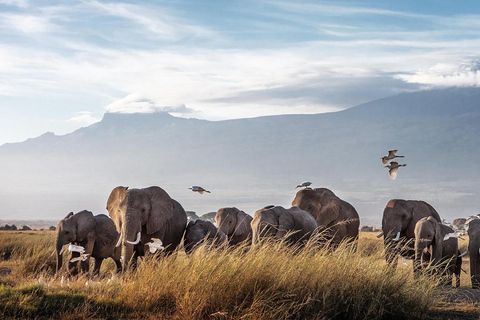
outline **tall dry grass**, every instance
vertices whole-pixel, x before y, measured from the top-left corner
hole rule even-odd
[[[53,276],[55,257],[50,255],[54,247],[54,233],[29,233],[0,233],[0,256],[7,251],[11,252],[8,260],[0,261],[0,268],[12,268],[12,275],[0,277],[0,314],[6,317],[43,318],[57,317],[64,318],[145,318],[198,319],[322,319],[337,318],[360,319],[422,319],[432,303],[435,282],[423,277],[415,281],[411,275],[411,268],[398,268],[394,271],[386,269],[381,241],[361,237],[356,254],[348,246],[342,246],[334,251],[322,248],[312,241],[304,250],[288,247],[280,241],[267,241],[263,245],[248,250],[244,248],[232,249],[221,248],[215,249],[205,244],[189,257],[180,251],[175,255],[163,258],[150,256],[144,259],[137,270],[109,280],[114,264],[108,264],[102,268],[103,277],[86,286],[88,279],[85,275],[69,279],[69,284],[60,282],[60,276]],[[38,279],[41,275],[45,284],[39,284]]]

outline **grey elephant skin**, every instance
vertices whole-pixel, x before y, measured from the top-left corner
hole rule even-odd
[[[110,215],[122,237],[121,243],[124,258],[123,265],[124,271],[130,265],[136,266],[137,258],[145,254],[145,246],[153,237],[162,240],[166,255],[173,252],[181,242],[187,223],[187,216],[182,206],[176,201],[171,198],[162,188],[155,186],[139,189],[130,189],[127,187],[120,186],[113,189],[107,201],[107,209]]]
[[[184,240],[184,247],[187,254],[191,253],[196,249],[198,245],[204,241],[206,241],[215,245],[220,245],[228,241],[227,236],[220,230],[216,228],[214,224],[208,221],[200,220],[190,221],[187,226],[185,233]]]
[[[431,267],[439,266],[439,271],[445,271],[447,278],[446,285],[452,285],[452,276],[455,275],[456,279],[456,287],[460,287],[461,257],[458,257],[458,239],[455,237],[450,237],[446,240],[444,240],[445,235],[455,232],[452,228],[439,222],[434,217],[427,217],[419,220],[416,224],[414,232],[415,236],[415,261],[417,268],[425,268],[430,264]],[[445,266],[439,264],[447,263]]]
[[[273,237],[281,239],[287,236],[285,240],[288,244],[298,244],[301,246],[305,244],[317,228],[317,224],[314,218],[307,212],[297,207],[286,209],[280,206],[269,206],[255,212],[254,217],[251,223],[253,233],[252,244],[257,244],[262,238]]]
[[[469,243],[468,248],[470,260],[470,268],[472,288],[476,289],[480,289],[480,219],[476,219],[468,222],[468,229]]]
[[[315,219],[318,225],[319,232],[322,232],[333,245],[337,245],[343,241],[352,242],[358,239],[360,221],[358,213],[352,205],[336,196],[332,191],[326,188],[307,188],[297,192],[296,196],[291,205],[296,206],[310,213]]]
[[[218,210],[215,217],[215,222],[219,229],[220,230],[227,235],[228,240],[229,244],[234,246],[242,244],[251,244],[252,233],[251,222],[253,218],[249,215],[235,207],[226,207]]]
[[[410,242],[407,241],[415,238],[415,227],[417,222],[421,219],[427,217],[432,217],[440,223],[441,219],[436,210],[429,204],[423,201],[396,199],[392,199],[388,201],[383,213],[382,224],[382,231],[384,238],[384,243],[386,247],[386,253],[385,257],[388,264],[393,267],[395,266],[394,262],[399,254],[409,259],[413,259],[415,254],[413,240]],[[400,250],[401,244],[409,244],[402,250]]]
[[[120,235],[117,231],[114,223],[108,216],[101,214],[95,216],[89,211],[84,210],[75,214],[72,212],[59,222],[56,231],[56,247],[57,259],[56,272],[58,272],[62,266],[62,257],[61,253],[62,249],[65,245],[70,243],[81,246],[85,248],[85,254],[88,254],[95,259],[94,274],[98,274],[103,260],[110,257],[115,261],[117,267],[117,271],[121,270],[120,255],[120,251],[115,247]],[[68,267],[70,273],[75,275],[78,271],[78,262],[69,262]],[[89,259],[80,262],[80,269],[84,272],[88,272],[89,266]],[[72,259],[81,255],[77,252],[72,252]]]

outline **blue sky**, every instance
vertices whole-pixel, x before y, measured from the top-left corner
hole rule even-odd
[[[0,0],[0,143],[21,141],[48,131],[64,134],[100,120],[105,112],[148,112],[166,110],[177,116],[215,120],[287,113],[314,113],[334,111],[404,91],[453,86],[477,86],[480,82],[480,6],[478,1],[209,1],[56,1]]]

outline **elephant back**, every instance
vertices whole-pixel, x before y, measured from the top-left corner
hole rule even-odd
[[[94,248],[92,256],[101,258],[112,257],[114,249],[120,235],[116,229],[116,227],[112,219],[107,216],[103,214],[95,215],[96,225],[95,232],[96,236]]]

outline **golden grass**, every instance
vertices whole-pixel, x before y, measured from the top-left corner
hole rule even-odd
[[[395,271],[386,268],[383,256],[383,243],[372,233],[361,233],[357,253],[344,245],[332,252],[312,242],[303,250],[288,248],[281,242],[269,241],[250,250],[238,249],[214,249],[205,245],[188,257],[180,250],[177,255],[164,258],[148,257],[142,261],[137,270],[109,280],[115,266],[111,262],[102,267],[103,277],[86,286],[88,279],[85,275],[71,278],[69,285],[60,283],[60,276],[53,276],[55,257],[50,255],[54,248],[54,232],[0,232],[0,258],[6,252],[11,252],[8,260],[0,261],[0,268],[12,268],[12,275],[0,276],[0,312],[4,317],[47,318],[53,317],[65,319],[89,318],[211,319],[328,319],[332,318],[365,319],[422,319],[428,314],[436,295],[436,281],[424,277],[414,280],[412,276],[412,267],[401,264]],[[47,282],[41,286],[38,280],[40,276]]]

